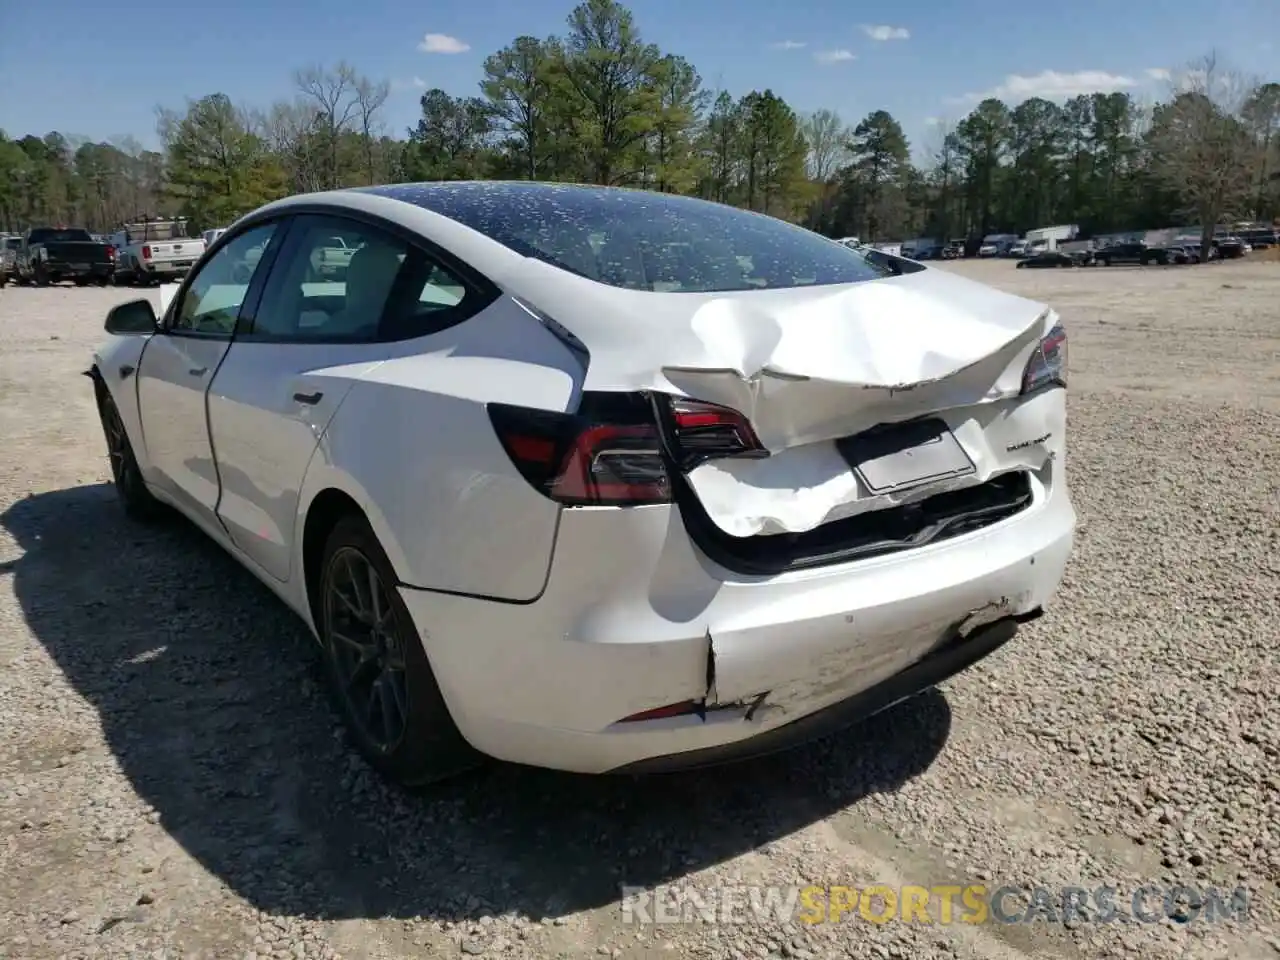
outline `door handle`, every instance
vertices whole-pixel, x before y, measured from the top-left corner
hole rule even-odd
[[[207,367],[201,367],[197,368],[190,368],[188,372],[190,376],[201,377],[207,372]]]
[[[306,394],[298,392],[293,394],[293,399],[297,402],[309,405],[315,405],[322,399],[323,393],[318,391],[311,394]]]

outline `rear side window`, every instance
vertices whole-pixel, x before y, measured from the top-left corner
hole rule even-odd
[[[373,225],[334,216],[306,215],[297,217],[265,287],[248,337],[283,342],[367,342],[405,339],[430,334],[465,319],[478,307],[481,297],[452,272],[416,246]]]

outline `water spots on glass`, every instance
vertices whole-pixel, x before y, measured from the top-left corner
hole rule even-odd
[[[803,228],[757,213],[690,197],[621,188],[517,181],[464,181],[389,185],[364,188],[360,191],[412,204],[464,224],[519,253],[600,282],[627,289],[668,292],[722,292],[852,283],[886,276],[887,271],[859,253]]]

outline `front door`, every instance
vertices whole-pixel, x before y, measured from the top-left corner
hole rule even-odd
[[[246,249],[262,244],[277,227],[267,223],[247,231],[212,257],[178,294],[166,318],[164,329],[153,337],[142,354],[137,375],[143,437],[149,461],[149,479],[181,503],[202,523],[216,525],[215,512],[220,485],[206,414],[206,393],[229,349],[239,312],[256,273],[232,277]]]
[[[222,487],[217,516],[237,546],[269,574],[283,582],[290,578],[300,493],[306,471],[336,410],[360,377],[396,351],[396,345],[388,343],[383,322],[389,303],[421,307],[427,286],[420,255],[409,259],[410,245],[369,224],[330,215],[306,215],[295,218],[252,318],[246,317],[209,393],[209,419]],[[326,249],[339,242],[354,252],[348,265],[321,278],[314,267]],[[460,302],[462,290],[437,283],[436,288]]]

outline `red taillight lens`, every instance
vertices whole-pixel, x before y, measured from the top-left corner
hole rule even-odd
[[[108,258],[114,260],[116,256],[116,251],[114,246],[108,245],[106,251]]]
[[[760,457],[767,456],[750,424],[739,411],[717,405],[684,399],[672,399],[669,403],[669,417],[668,432],[672,439],[672,452],[682,470],[688,472],[707,460],[729,457],[755,456]]]
[[[575,439],[550,490],[553,499],[569,505],[627,505],[668,502],[671,494],[670,480],[663,460],[659,436],[655,425],[594,425],[586,427]]]
[[[148,245],[144,245],[141,249],[141,256],[145,259],[150,259],[152,255],[151,249]]]
[[[1067,379],[1067,336],[1064,326],[1059,322],[1054,325],[1048,334],[1043,337],[1031,355],[1023,374],[1022,393],[1027,394],[1046,386],[1056,386],[1065,387]]]
[[[661,396],[656,398],[643,394],[587,393],[576,414],[563,414],[502,404],[489,404],[488,413],[503,447],[524,478],[547,497],[569,506],[628,506],[670,502],[673,496],[668,462],[685,471],[708,459],[747,455],[764,455],[748,422],[738,412],[714,405]]]
[[[616,722],[623,723],[642,722],[673,717],[685,716],[697,713],[704,709],[700,703],[693,701],[685,701],[648,710],[625,717]]]

